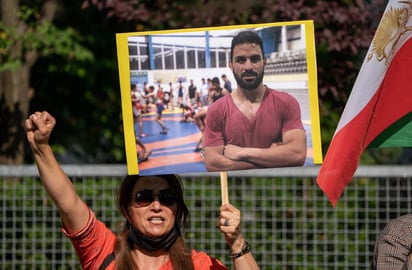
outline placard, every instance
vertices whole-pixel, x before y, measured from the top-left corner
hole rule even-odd
[[[225,92],[230,94],[224,81],[230,81],[232,94],[237,90],[237,82],[230,67],[231,55],[231,42],[234,36],[242,31],[251,30],[259,34],[263,42],[265,65],[263,83],[269,88],[288,93],[295,98],[299,105],[307,142],[307,156],[303,167],[322,163],[317,87],[317,79],[313,21],[294,21],[288,22],[185,29],[145,32],[121,33],[116,35],[125,144],[128,173],[146,175],[173,173],[203,173],[208,171],[205,165],[205,157],[202,143],[203,133],[201,119],[202,112],[210,106],[202,89],[210,81],[218,82]]]

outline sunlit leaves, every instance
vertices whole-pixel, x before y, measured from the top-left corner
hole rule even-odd
[[[15,70],[21,66],[32,53],[38,56],[46,56],[55,55],[64,57],[70,60],[93,60],[93,53],[82,44],[82,38],[73,28],[59,29],[50,22],[39,20],[39,15],[35,10],[24,6],[19,9],[18,16],[21,20],[19,24],[15,26],[6,26],[0,21],[0,71],[11,70]]]

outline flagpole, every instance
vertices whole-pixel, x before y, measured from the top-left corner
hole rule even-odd
[[[227,172],[220,172],[221,190],[221,195],[222,205],[225,204],[229,203],[228,187]]]

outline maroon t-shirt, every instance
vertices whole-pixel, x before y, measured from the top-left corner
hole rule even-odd
[[[282,134],[293,129],[304,129],[302,124],[300,107],[296,99],[287,93],[267,88],[262,102],[254,118],[250,120],[241,112],[235,104],[231,95],[226,95],[209,106],[207,113],[204,142],[204,146],[214,146],[230,144],[236,145],[242,147],[268,148],[273,142],[282,142]]]

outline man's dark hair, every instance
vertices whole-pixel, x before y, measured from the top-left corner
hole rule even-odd
[[[260,36],[254,31],[250,30],[246,30],[246,31],[239,32],[232,40],[231,46],[230,57],[230,61],[232,61],[233,57],[233,51],[236,46],[243,44],[255,44],[259,46],[261,50],[262,54],[264,54],[263,43],[263,42]]]

